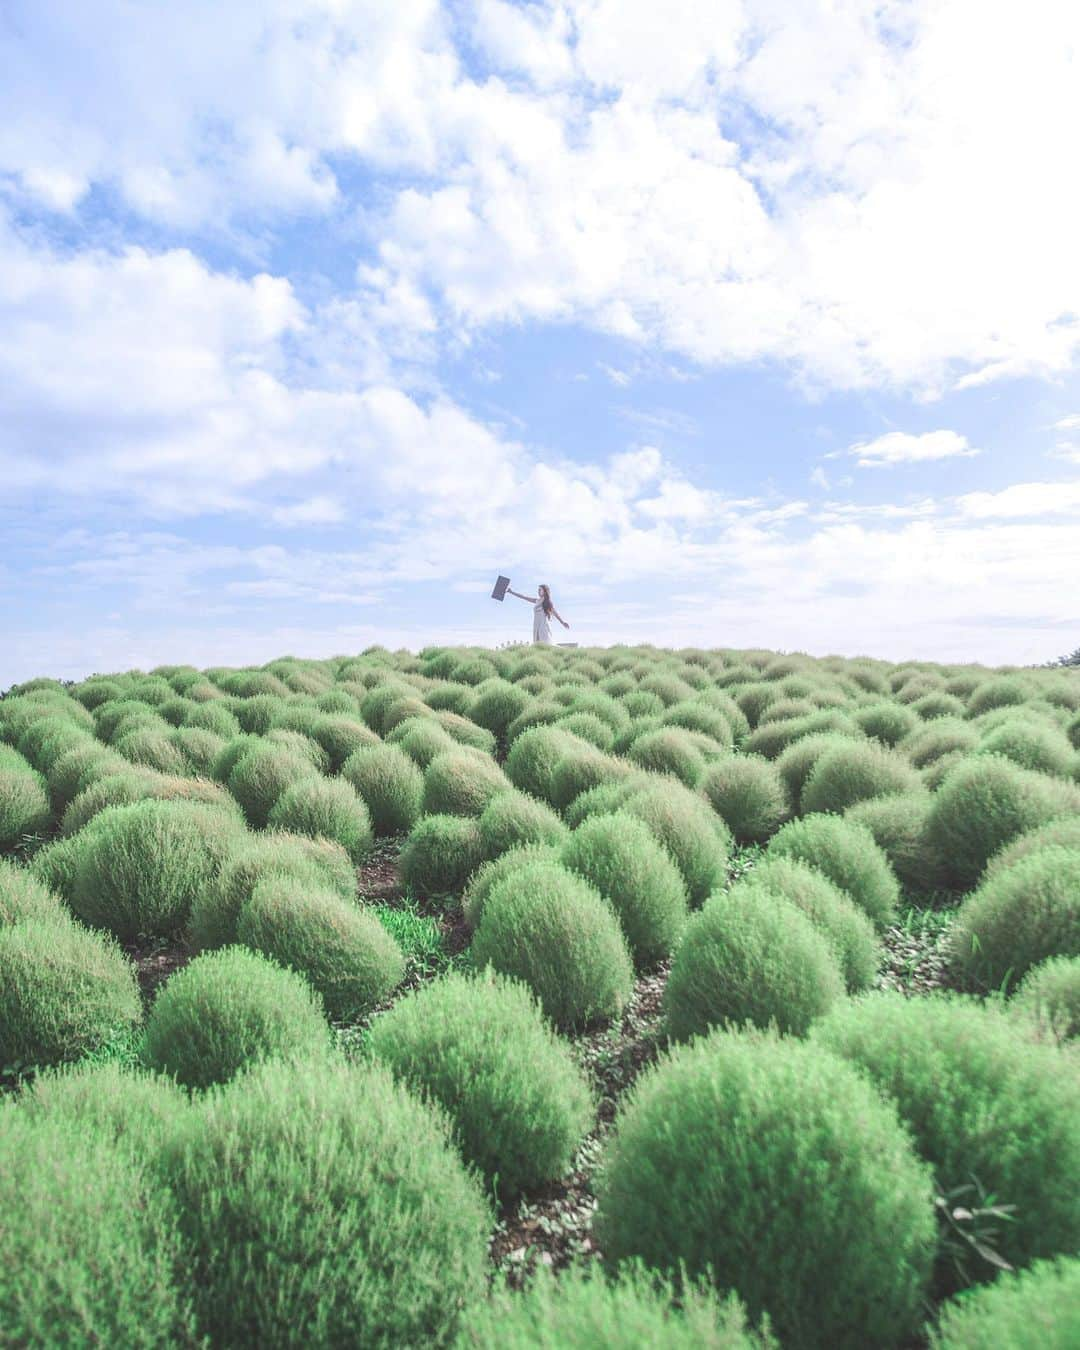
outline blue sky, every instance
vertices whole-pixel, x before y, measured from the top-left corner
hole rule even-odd
[[[577,641],[740,646],[1007,663],[1041,662],[1076,646],[1080,559],[1080,188],[1069,169],[1080,111],[1080,16],[1050,0],[1017,12],[968,0],[733,0],[723,3],[569,0],[532,3],[338,0],[166,4],[9,0],[0,17],[0,622],[0,689],[17,679],[189,661],[206,666],[431,642],[501,643],[529,635],[526,608],[486,598],[497,570],[527,589],[548,580]]]

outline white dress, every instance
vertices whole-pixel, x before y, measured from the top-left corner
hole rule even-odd
[[[551,644],[551,632],[549,616],[544,611],[543,603],[538,601],[534,606],[533,643]]]

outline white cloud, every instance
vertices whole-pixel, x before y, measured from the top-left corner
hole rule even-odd
[[[1054,423],[1054,429],[1062,431],[1080,430],[1080,414],[1072,414],[1066,416]]]
[[[825,469],[820,465],[815,467],[810,476],[810,480],[811,484],[825,490],[829,489],[830,483]]]
[[[1080,481],[1061,483],[1029,483],[1017,484],[996,492],[981,491],[963,495],[957,500],[961,515],[978,519],[1036,517],[1066,513],[1076,513],[1080,508]]]
[[[972,457],[981,452],[970,446],[966,437],[952,430],[939,430],[921,434],[894,432],[887,433],[871,441],[857,443],[845,452],[835,452],[831,457],[844,453],[855,458],[859,467],[891,467],[901,464],[925,462],[957,457]]]

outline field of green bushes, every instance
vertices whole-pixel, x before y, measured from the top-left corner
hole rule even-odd
[[[961,667],[727,650],[435,648],[201,671],[181,665],[95,676],[74,685],[35,678],[0,697],[0,1346],[723,1347],[1075,1350],[1080,1343],[1080,670]]]

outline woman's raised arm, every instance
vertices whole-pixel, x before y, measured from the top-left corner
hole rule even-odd
[[[538,603],[538,598],[524,595],[515,591],[508,587],[506,592],[509,594],[533,604]]]

